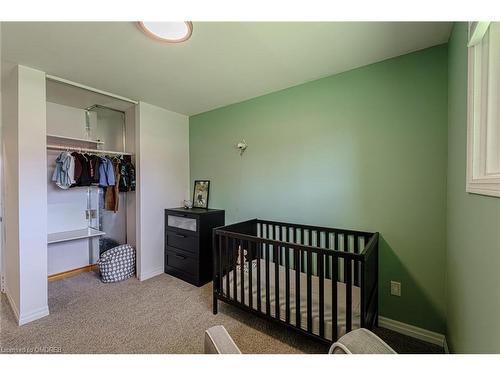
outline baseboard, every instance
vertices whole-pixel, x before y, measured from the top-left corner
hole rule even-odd
[[[20,326],[49,315],[49,311],[48,306],[44,306],[44,307],[34,310],[26,314],[22,314],[18,319],[18,323]]]
[[[150,270],[143,272],[142,271],[138,277],[138,278],[140,281],[144,281],[151,278],[159,275],[165,272],[163,267],[159,267],[161,268],[158,268]]]
[[[63,279],[67,277],[75,276],[76,275],[81,273],[90,272],[98,269],[97,265],[93,264],[94,265],[90,265],[71,270],[66,271],[54,274],[48,276],[48,281],[51,282]]]
[[[400,333],[423,341],[437,345],[441,347],[445,348],[445,335],[438,333],[418,327],[409,324],[394,320],[382,316],[378,316],[378,323],[379,327],[380,327],[395,331]]]
[[[23,325],[43,317],[49,315],[49,310],[47,305],[43,307],[32,311],[26,314],[20,314],[18,307],[15,304],[7,288],[6,289],[5,294],[13,312],[16,320],[17,320],[19,326]]]
[[[19,322],[19,311],[13,300],[7,287],[5,289],[5,293],[10,306],[12,310],[17,321]]]

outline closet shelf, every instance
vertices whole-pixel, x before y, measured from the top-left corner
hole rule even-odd
[[[68,241],[89,238],[101,236],[107,233],[91,228],[85,228],[83,229],[52,233],[48,233],[48,244]]]
[[[97,140],[91,140],[79,138],[70,137],[52,134],[46,134],[47,137],[56,138],[65,140],[81,142],[95,144],[103,145],[104,143],[103,141]]]

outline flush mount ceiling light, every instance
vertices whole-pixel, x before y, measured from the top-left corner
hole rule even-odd
[[[172,43],[179,43],[188,40],[191,36],[193,27],[191,22],[138,22],[138,25],[144,33],[148,36],[152,38],[163,42]]]

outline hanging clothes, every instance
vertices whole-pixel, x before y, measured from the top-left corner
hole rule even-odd
[[[127,166],[125,161],[121,159],[119,166],[120,177],[119,184],[119,192],[128,192],[130,189],[127,170]]]
[[[107,186],[105,194],[105,209],[116,212],[118,211],[119,203],[119,192],[120,170],[120,160],[114,159],[112,163],[115,178],[115,182],[114,186]]]
[[[93,155],[89,156],[89,169],[91,182],[92,184],[99,183],[100,179],[100,159],[101,158],[96,155]]]
[[[56,160],[56,166],[52,177],[52,181],[56,182],[56,185],[62,189],[68,189],[74,182],[74,178],[75,162],[72,156],[69,152],[61,152]]]
[[[135,168],[131,161],[131,157],[128,155],[122,157],[120,164],[120,178],[119,191],[122,192],[135,191],[135,187],[136,183],[135,178]]]
[[[75,182],[74,186],[90,186],[92,182],[90,175],[89,158],[82,154],[75,152],[71,154],[75,159]]]
[[[115,180],[115,176],[112,162],[109,158],[105,157],[101,157],[100,159],[99,172],[99,185],[102,187],[114,186],[116,182]]]
[[[70,154],[73,158],[75,166],[74,167],[74,172],[72,182],[73,180],[71,188],[78,185],[77,181],[78,182],[82,173],[82,166],[80,162],[79,158],[75,157],[79,154],[76,152],[74,152]]]

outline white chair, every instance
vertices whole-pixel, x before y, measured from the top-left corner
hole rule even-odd
[[[342,337],[330,347],[329,354],[397,354],[393,349],[374,333],[364,328],[360,328],[352,331]],[[221,325],[212,327],[205,331],[204,348],[205,354],[241,354],[241,352],[229,334],[223,326]]]

